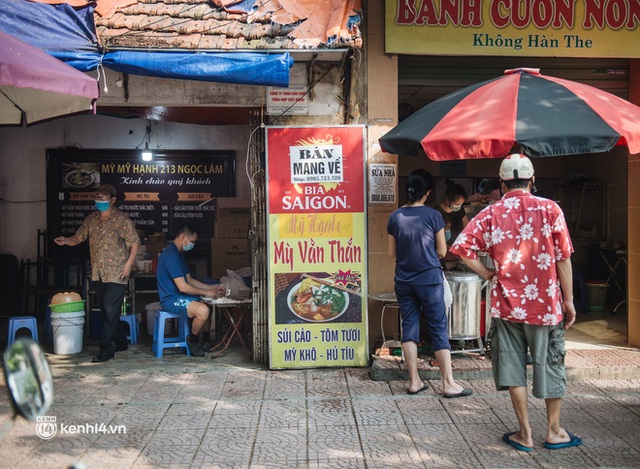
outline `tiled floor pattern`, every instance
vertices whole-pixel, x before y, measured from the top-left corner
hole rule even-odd
[[[555,452],[543,449],[545,422],[544,402],[532,398],[530,405],[536,448],[531,454],[520,453],[501,442],[500,435],[517,427],[507,393],[495,391],[490,379],[461,381],[476,390],[472,398],[445,400],[437,394],[441,383],[432,380],[430,389],[416,397],[405,394],[405,381],[372,381],[366,369],[318,369],[272,372],[249,362],[245,354],[236,350],[217,360],[191,358],[171,353],[161,360],[155,359],[143,344],[118,354],[116,359],[102,364],[90,364],[91,350],[72,357],[49,356],[55,376],[55,402],[48,415],[57,416],[58,432],[50,441],[37,437],[34,423],[19,419],[0,441],[0,466],[20,468],[64,468],[78,462],[89,468],[163,468],[168,467],[241,468],[549,468],[640,467],[640,379],[570,380],[563,408],[564,426],[585,438],[584,446]],[[61,433],[60,425],[100,424],[126,427],[126,434],[89,433],[81,434]],[[9,421],[10,411],[4,385],[0,389],[0,426]]]

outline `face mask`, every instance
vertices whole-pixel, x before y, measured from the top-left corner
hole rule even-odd
[[[445,240],[448,241],[451,239],[451,231],[449,230],[445,230]]]
[[[95,205],[98,211],[105,211],[109,209],[110,205],[110,202],[108,201],[95,201]]]
[[[193,249],[195,245],[194,243],[190,242],[185,246],[183,248],[184,251],[189,251]]]
[[[462,205],[449,205],[449,208],[454,212],[455,212],[459,211],[462,207]]]

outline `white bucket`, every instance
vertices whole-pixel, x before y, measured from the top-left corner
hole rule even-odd
[[[160,302],[153,302],[155,303],[150,303],[145,306],[146,321],[147,327],[147,332],[149,336],[153,336],[154,330],[155,314],[156,310],[162,309],[161,308]]]
[[[85,311],[75,312],[51,313],[51,322],[53,334],[53,345],[54,353],[63,355],[80,353],[82,351],[83,339],[83,328],[85,321]]]

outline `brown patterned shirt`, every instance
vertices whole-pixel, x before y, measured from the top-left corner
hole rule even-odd
[[[82,242],[89,238],[92,273],[92,280],[107,283],[115,283],[124,284],[128,283],[128,278],[120,279],[122,269],[130,254],[131,249],[139,240],[135,226],[128,216],[113,206],[110,215],[106,221],[102,221],[101,212],[97,211],[89,214],[75,234],[79,237]]]

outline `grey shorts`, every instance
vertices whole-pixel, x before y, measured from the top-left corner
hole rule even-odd
[[[527,387],[527,352],[529,351],[533,360],[532,368],[533,374],[533,395],[540,399],[565,397],[566,377],[564,364],[565,352],[563,323],[556,326],[541,326],[516,323],[494,318],[491,322],[489,337],[491,342],[491,357],[495,384],[497,389],[503,389],[507,387]]]

